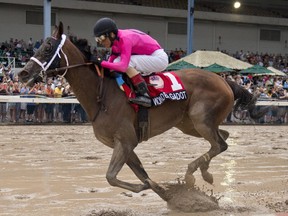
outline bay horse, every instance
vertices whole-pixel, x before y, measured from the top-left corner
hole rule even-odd
[[[127,97],[120,89],[114,79],[106,77],[102,78],[97,75],[94,65],[87,65],[87,60],[80,50],[63,34],[63,25],[61,21],[53,32],[51,37],[46,38],[44,42],[27,63],[19,75],[22,82],[30,83],[42,75],[52,70],[59,75],[63,75],[71,86],[76,97],[85,110],[91,122],[96,138],[105,145],[113,149],[111,160],[106,174],[106,178],[110,185],[115,186],[135,192],[151,189],[167,202],[168,198],[165,193],[165,189],[150,179],[141,162],[134,150],[139,143],[136,130],[137,126],[137,114],[128,101]],[[156,136],[174,127],[178,128],[185,134],[206,139],[211,145],[210,150],[189,164],[184,179],[188,187],[193,187],[195,179],[192,174],[200,167],[203,179],[209,183],[213,184],[213,176],[208,171],[210,160],[228,148],[226,141],[230,133],[218,127],[233,109],[235,100],[237,100],[236,107],[248,109],[252,118],[258,115],[255,108],[256,101],[252,94],[235,83],[226,81],[216,74],[199,69],[187,69],[174,72],[181,78],[189,99],[180,101],[167,101],[160,106],[149,108],[148,112],[149,118],[149,138]],[[117,175],[126,163],[142,183],[136,184],[127,182],[117,179]],[[178,147],[181,148],[181,142]]]

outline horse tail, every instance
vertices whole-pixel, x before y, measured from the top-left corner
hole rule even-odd
[[[251,118],[255,120],[256,120],[262,117],[268,112],[269,108],[270,107],[266,107],[259,109],[256,106],[256,104],[258,96],[256,95],[251,94],[248,90],[239,85],[235,82],[230,80],[226,80],[226,81],[232,90],[234,95],[234,101],[236,101],[236,102],[233,109],[233,114],[237,119],[236,114],[236,112],[240,110],[247,110],[249,113]]]

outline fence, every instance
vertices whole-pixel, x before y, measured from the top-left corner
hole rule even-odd
[[[2,95],[0,98],[0,122],[5,123],[53,123],[57,123],[55,122],[64,123],[87,122],[87,115],[78,101],[75,97],[55,98],[49,98],[44,96],[38,95],[18,95],[10,96]]]
[[[49,98],[44,96],[38,95],[16,95],[12,96],[2,95],[0,98],[0,104],[2,104],[0,111],[0,121],[3,114],[7,115],[6,122],[10,122],[13,117],[9,112],[13,112],[13,110],[9,109],[9,104],[18,104],[18,107],[21,107],[26,104],[34,104],[36,105],[33,122],[37,122],[37,114],[39,117],[39,113],[37,113],[37,106],[41,107],[44,111],[43,115],[44,121],[41,123],[48,122],[56,122],[52,120],[47,121],[47,114],[45,111],[47,104],[55,105],[53,108],[53,118],[55,119],[59,112],[62,119],[58,119],[59,122],[75,122],[78,118],[80,122],[86,122],[87,117],[83,115],[85,113],[78,101],[75,97],[55,98]],[[235,118],[233,115],[229,115],[225,122],[226,123],[241,124],[257,123],[256,124],[288,124],[288,100],[260,100],[256,104],[258,108],[265,106],[270,106],[269,110],[265,116],[255,122],[250,119],[246,111],[238,112]],[[11,122],[18,122],[20,114],[15,113],[15,119]],[[6,114],[3,111],[5,105],[6,107]],[[64,115],[67,118],[67,114],[69,119],[63,119]],[[59,110],[59,104],[62,105]],[[22,110],[19,108],[19,113]],[[43,104],[42,107],[38,105]],[[24,116],[28,114],[25,112]],[[63,109],[64,106],[66,110]],[[77,114],[79,115],[77,118]],[[17,113],[17,107],[16,110]]]

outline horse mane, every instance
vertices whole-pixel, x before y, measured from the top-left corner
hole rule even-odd
[[[86,62],[90,62],[91,61],[93,57],[92,56],[92,52],[91,54],[89,43],[88,45],[88,40],[84,38],[79,38],[79,39],[75,36],[69,36],[69,39],[83,55],[85,59]],[[105,68],[104,69],[104,76],[108,78],[112,78],[115,79],[115,73],[112,73],[109,69]],[[122,74],[124,79],[125,77],[126,79],[126,74]],[[95,68],[93,65],[93,70],[95,70]]]
[[[76,36],[69,36],[69,40],[77,47],[84,56],[86,61],[90,61],[91,59],[91,54],[92,56],[90,49],[90,47],[88,43],[88,40],[83,38],[78,39]]]

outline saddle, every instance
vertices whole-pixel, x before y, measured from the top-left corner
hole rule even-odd
[[[187,95],[181,80],[176,73],[172,72],[160,72],[158,73],[154,73],[148,76],[145,76],[144,79],[147,84],[150,96],[152,99],[152,106],[159,106],[167,100],[179,101],[180,100],[187,100]],[[148,112],[148,108],[141,106],[137,104],[130,103],[131,105],[138,114],[138,126],[137,130],[138,140],[140,142],[148,140],[149,134],[148,136],[149,119]],[[120,89],[125,92],[126,96],[127,96],[128,100],[136,97],[135,89],[130,80],[126,74],[116,72],[114,75],[116,81]]]

